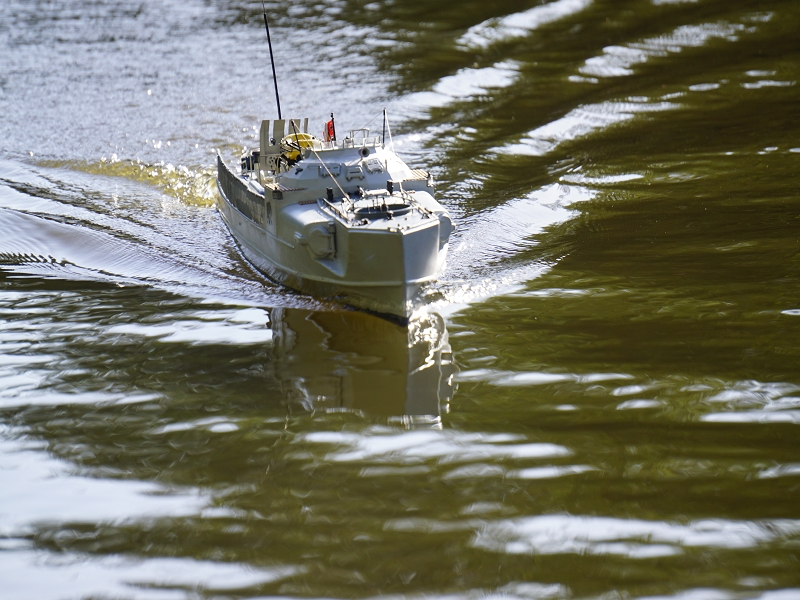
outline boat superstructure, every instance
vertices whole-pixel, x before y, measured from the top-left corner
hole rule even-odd
[[[308,133],[308,119],[278,120],[261,122],[260,149],[244,154],[238,173],[231,170],[218,155],[219,208],[224,219],[246,258],[271,278],[291,288],[319,297],[331,298],[355,307],[407,319],[415,308],[421,286],[437,278],[443,270],[453,224],[447,212],[433,197],[434,181],[428,172],[409,168],[385,143],[385,135],[372,135],[368,129],[351,130],[344,139],[318,139]]]

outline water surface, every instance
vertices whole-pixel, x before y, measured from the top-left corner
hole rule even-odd
[[[285,290],[262,278],[243,260],[215,210],[214,153],[230,158],[256,145],[259,118],[276,118],[260,4],[233,0],[146,0],[136,3],[7,0],[0,8],[0,506],[0,587],[3,598],[312,598],[421,597],[783,599],[800,597],[800,256],[798,174],[800,167],[800,7],[788,0],[555,0],[548,2],[374,2],[339,0],[269,4],[284,113],[309,118],[318,130],[333,111],[339,128],[362,127],[388,107],[396,150],[414,167],[432,169],[440,198],[457,222],[446,274],[429,295],[428,311],[407,328]]]

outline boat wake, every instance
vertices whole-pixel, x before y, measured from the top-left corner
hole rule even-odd
[[[279,288],[256,273],[240,258],[214,210],[191,199],[185,202],[152,186],[117,177],[102,177],[60,169],[44,168],[3,161],[0,165],[0,229],[5,233],[0,240],[0,270],[12,277],[89,281],[120,285],[148,286],[185,296],[241,305],[280,306],[314,309],[325,307],[324,303]],[[190,175],[189,179],[199,179],[199,175]]]
[[[590,200],[595,196],[595,192],[582,186],[554,183],[533,191],[525,197],[510,201],[493,208],[462,218],[458,229],[452,238],[447,271],[436,287],[429,290],[427,308],[445,314],[449,314],[490,298],[515,292],[528,282],[540,277],[552,268],[558,258],[531,257],[531,252],[538,244],[539,237],[550,228],[568,221],[578,215],[576,204]]]
[[[103,156],[98,163],[50,161],[44,165],[60,168],[66,168],[103,176],[119,177],[152,185],[165,194],[175,197],[185,204],[200,206],[213,206],[216,201],[216,193],[215,171],[211,166],[194,168],[183,165],[175,165],[162,160],[155,163],[147,163],[140,160],[121,160],[114,154],[109,158]]]
[[[0,270],[13,277],[102,282],[120,286],[144,285],[186,296],[244,305],[330,310],[333,305],[279,287],[258,273],[239,254],[214,209],[207,181],[215,176],[212,170],[118,161],[73,165],[78,171],[51,166],[39,167],[4,161],[0,163],[0,229],[7,233],[0,240]],[[592,198],[592,191],[576,185],[551,184],[500,206],[463,218],[452,238],[447,270],[440,281],[426,289],[424,311],[451,314],[472,304],[513,291],[551,269],[553,261],[518,259],[537,244],[537,235],[576,216],[575,204]]]

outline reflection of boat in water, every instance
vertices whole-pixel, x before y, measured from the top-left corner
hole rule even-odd
[[[444,321],[439,315],[425,315],[404,327],[368,314],[354,311],[314,312],[297,309],[277,308],[271,311],[276,376],[289,402],[303,406],[307,411],[330,410],[346,410],[374,415],[399,418],[409,426],[440,424],[440,414],[447,411],[454,390],[453,377],[455,369]]]

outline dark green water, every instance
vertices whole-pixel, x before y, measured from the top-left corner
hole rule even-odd
[[[255,143],[259,118],[275,118],[260,3],[226,0],[69,1],[7,0],[0,6],[0,599],[360,598],[555,598],[800,599],[800,5],[791,0],[557,0],[553,2],[332,1],[270,4],[284,111],[321,125],[332,110],[343,127],[359,127],[388,106],[397,150],[412,166],[434,170],[440,199],[457,221],[447,272],[434,291],[427,315],[406,329],[278,288],[258,277],[240,257],[214,208],[214,150],[230,156]]]

